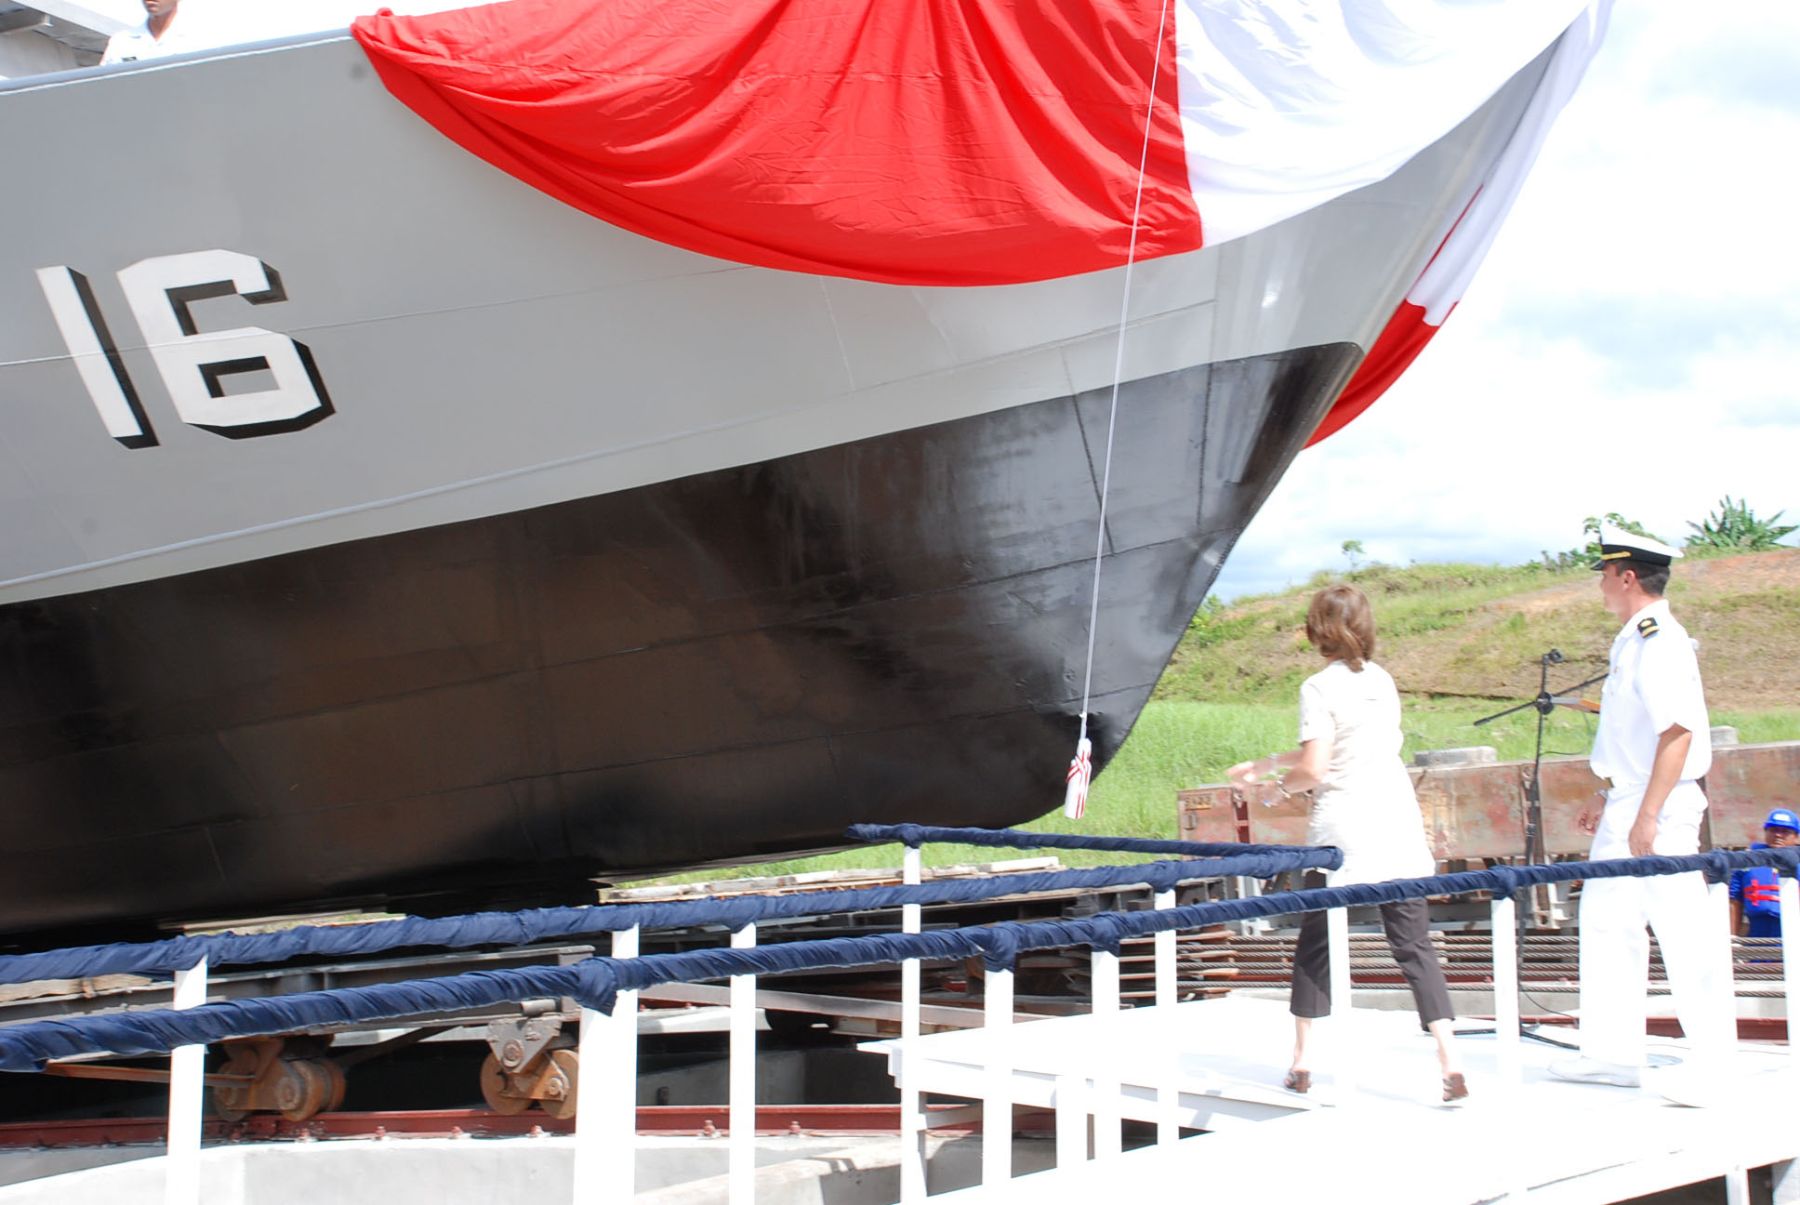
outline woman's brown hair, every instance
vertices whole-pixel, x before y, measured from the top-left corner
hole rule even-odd
[[[1354,672],[1360,672],[1366,659],[1373,656],[1375,645],[1375,626],[1371,607],[1365,595],[1353,585],[1339,584],[1318,591],[1311,600],[1306,621],[1306,634],[1309,641],[1320,653],[1329,658],[1342,660]]]

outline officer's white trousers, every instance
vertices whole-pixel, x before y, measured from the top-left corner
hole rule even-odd
[[[1584,1056],[1601,1061],[1639,1066],[1645,1062],[1648,974],[1648,924],[1657,937],[1678,1016],[1692,1052],[1690,1059],[1699,1065],[1724,1056],[1735,1043],[1736,1026],[1728,935],[1713,913],[1701,872],[1680,875],[1592,880],[1583,883],[1579,921],[1579,951],[1581,994],[1580,1039]],[[1697,853],[1699,824],[1706,802],[1694,781],[1678,783],[1660,814],[1654,853],[1675,856]],[[1629,857],[1628,835],[1642,799],[1643,786],[1615,788],[1610,794],[1589,856],[1594,860]]]

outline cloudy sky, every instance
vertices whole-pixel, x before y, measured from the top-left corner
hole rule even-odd
[[[1606,42],[1554,132],[1480,274],[1442,331],[1401,381],[1363,417],[1300,457],[1235,550],[1215,590],[1226,598],[1301,582],[1317,569],[1345,567],[1342,542],[1360,539],[1370,557],[1393,563],[1445,560],[1509,563],[1580,544],[1583,517],[1616,510],[1676,543],[1727,494],[1747,499],[1760,516],[1783,509],[1800,522],[1800,189],[1800,7],[1789,0],[1739,0],[1714,6],[1681,0],[1619,0]]]

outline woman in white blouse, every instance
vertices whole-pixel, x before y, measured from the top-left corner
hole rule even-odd
[[[1308,843],[1337,846],[1343,853],[1343,866],[1324,879],[1309,874],[1308,885],[1339,885],[1428,876],[1436,871],[1414,793],[1400,754],[1402,742],[1400,702],[1392,677],[1372,662],[1376,629],[1368,600],[1355,586],[1337,585],[1318,591],[1310,604],[1306,626],[1307,639],[1328,663],[1300,687],[1300,749],[1234,765],[1227,776],[1241,786],[1279,772],[1283,792],[1313,791]],[[1436,1040],[1445,1102],[1460,1101],[1468,1091],[1453,1040],[1451,1007],[1445,978],[1431,943],[1426,902],[1416,899],[1380,907],[1388,943],[1413,993],[1422,1024]],[[1284,1082],[1291,1091],[1307,1092],[1311,1085],[1308,1049],[1312,1020],[1330,1012],[1329,961],[1324,912],[1305,913],[1296,950],[1290,1009],[1295,1018],[1296,1036],[1291,1067]]]

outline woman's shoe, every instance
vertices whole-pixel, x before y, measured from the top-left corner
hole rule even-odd
[[[1283,1082],[1283,1088],[1301,1095],[1309,1092],[1311,1085],[1310,1071],[1293,1069],[1287,1072]]]
[[[1469,1090],[1463,1073],[1455,1072],[1444,1076],[1442,1081],[1443,1087],[1443,1101],[1447,1104],[1461,1103],[1469,1097]]]

